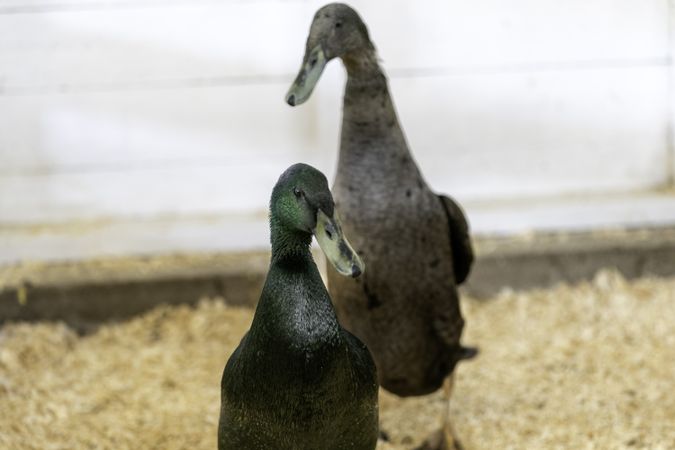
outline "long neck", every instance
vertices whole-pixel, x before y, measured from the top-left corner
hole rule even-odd
[[[270,220],[272,239],[272,261],[251,329],[252,335],[272,346],[287,345],[289,340],[298,344],[300,348],[313,348],[327,341],[339,340],[339,325],[330,299],[309,249],[312,237],[308,233],[292,232],[282,226],[273,216]]]
[[[364,158],[369,159],[393,158],[398,159],[407,158],[409,154],[405,138],[401,129],[389,91],[387,79],[379,65],[374,51],[365,51],[356,55],[346,55],[343,60],[348,75],[343,104],[343,114],[339,165],[357,162],[362,163]]]
[[[272,263],[284,265],[301,263],[312,260],[310,251],[311,235],[300,231],[290,230],[282,225],[276,217],[272,216],[270,219],[270,224],[272,251]]]
[[[273,216],[270,222],[272,238],[272,257],[268,281],[272,278],[274,282],[265,284],[264,294],[269,294],[281,300],[280,307],[291,311],[295,308],[309,308],[320,316],[324,321],[337,323],[332,303],[310,251],[311,234],[297,231],[290,231],[279,223]],[[317,317],[311,314],[305,318],[313,320]]]
[[[385,129],[398,126],[398,122],[393,104],[390,96],[386,77],[379,65],[374,52],[365,51],[356,55],[346,55],[343,60],[348,76],[344,99],[343,125],[358,128],[366,126]]]

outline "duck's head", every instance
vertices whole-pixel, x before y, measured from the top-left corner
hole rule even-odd
[[[337,216],[333,199],[325,176],[319,171],[311,166],[299,163],[288,168],[280,177],[274,188],[271,199],[270,212],[273,222],[291,234],[298,233],[313,234],[327,258],[339,273],[347,276],[358,277],[364,270],[364,264],[343,234],[340,222]]]
[[[338,3],[331,3],[318,10],[314,17],[307,40],[305,54],[301,68],[294,82],[286,95],[286,102],[292,106],[299,105],[307,100],[321,75],[326,64],[332,59],[338,57],[344,60],[352,59],[357,60],[361,54],[369,55],[374,54],[374,47],[370,40],[366,25],[355,11],[346,4]]]

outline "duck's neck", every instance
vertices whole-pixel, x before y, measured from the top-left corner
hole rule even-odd
[[[351,81],[356,84],[369,85],[375,81],[382,82],[386,87],[386,79],[378,63],[376,51],[372,48],[368,48],[360,51],[346,54],[342,56],[342,60]]]
[[[310,249],[311,239],[311,234],[300,232],[301,231],[290,230],[282,225],[276,217],[272,216],[270,219],[271,243],[272,247],[272,264],[293,264],[306,262],[312,260]]]
[[[362,161],[362,158],[383,158],[394,157],[398,158],[408,155],[408,150],[388,88],[387,78],[380,67],[374,50],[366,50],[360,53],[346,55],[342,58],[348,74],[343,104],[343,112],[340,155],[339,165],[345,164],[354,159]]]
[[[301,343],[299,348],[310,348],[326,341],[334,341],[339,335],[340,329],[333,306],[310,252],[311,235],[307,233],[288,231],[273,216],[270,220],[272,239],[272,258],[270,268],[251,329],[254,335],[266,341],[275,341],[282,335]]]

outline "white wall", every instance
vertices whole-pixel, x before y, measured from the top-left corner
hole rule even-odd
[[[282,99],[299,66],[312,13],[324,2],[291,0],[0,0],[0,224],[47,223],[86,219],[199,214],[245,213],[265,210],[271,188],[282,169],[296,161],[310,162],[333,176],[344,73],[338,62],[331,63],[310,102],[292,110]],[[366,20],[391,82],[392,92],[416,159],[434,187],[468,201],[638,190],[665,185],[674,172],[675,73],[673,62],[675,1],[662,0],[450,0],[360,1],[351,2]]]

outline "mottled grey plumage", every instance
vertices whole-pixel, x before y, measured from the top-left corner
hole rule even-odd
[[[348,74],[344,99],[339,161],[333,192],[345,231],[368,268],[360,279],[346,279],[329,270],[329,289],[342,324],[367,344],[377,364],[380,384],[388,390],[402,396],[427,394],[438,389],[459,360],[473,356],[475,351],[462,347],[460,342],[464,321],[460,311],[457,285],[467,278],[473,259],[473,255],[466,218],[458,205],[450,198],[435,194],[426,183],[411,155],[390,96],[386,78],[379,66],[375,50],[362,21],[352,9],[342,4],[330,4],[320,9],[315,15],[307,42],[305,62],[296,82],[286,99],[291,105],[305,100],[313,86],[304,86],[306,78],[312,80],[313,61],[317,54],[327,61],[336,57],[342,58]]]

